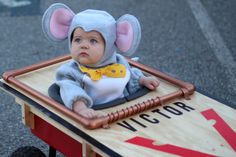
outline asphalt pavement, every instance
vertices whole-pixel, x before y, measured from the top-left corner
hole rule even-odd
[[[140,62],[164,72],[179,79],[192,83],[196,86],[197,90],[222,102],[229,106],[236,108],[236,25],[236,0],[180,0],[176,1],[170,0],[121,0],[117,1],[113,0],[98,0],[82,1],[83,0],[72,1],[60,0],[56,2],[61,2],[66,4],[76,12],[90,8],[104,10],[113,15],[116,19],[122,15],[127,13],[135,15],[139,19],[142,29],[142,39],[136,54],[132,55],[140,58]],[[43,34],[41,27],[41,21],[42,15],[46,8],[55,1],[50,0],[0,0],[0,74],[6,71],[23,67],[53,58],[68,53],[68,47],[67,42],[57,43],[49,42]],[[48,153],[48,146],[38,138],[31,134],[30,130],[21,123],[21,113],[20,106],[16,104],[14,98],[0,90],[0,157],[8,157],[12,151],[19,147],[28,145],[35,146]],[[60,154],[57,156],[64,156]]]

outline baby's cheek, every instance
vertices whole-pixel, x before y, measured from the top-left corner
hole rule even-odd
[[[76,56],[79,54],[78,48],[77,50],[75,47],[72,47],[71,50],[71,55]]]
[[[103,56],[104,55],[98,52],[96,53],[94,53],[94,54],[90,56],[93,60],[95,62],[99,62],[102,58]]]
[[[74,52],[71,52],[71,55],[74,60],[76,56]]]

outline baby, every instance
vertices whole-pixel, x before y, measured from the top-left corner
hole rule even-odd
[[[111,15],[104,11],[90,9],[74,14],[70,8],[63,4],[59,3],[55,3],[48,8],[44,14],[42,22],[44,32],[49,39],[56,41],[61,41],[68,38],[70,52],[73,60],[63,65],[57,70],[56,77],[56,83],[60,88],[60,94],[65,105],[81,116],[88,118],[95,118],[100,115],[91,108],[94,105],[106,103],[113,100],[127,96],[134,93],[143,86],[155,91],[159,84],[159,81],[154,77],[147,77],[143,75],[141,71],[135,68],[131,68],[125,58],[116,52],[118,50],[124,55],[129,56],[133,54],[138,47],[141,37],[141,29],[138,21],[134,16],[126,14],[122,16],[116,21]]]

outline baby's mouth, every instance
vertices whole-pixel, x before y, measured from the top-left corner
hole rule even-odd
[[[84,52],[80,52],[79,55],[80,56],[88,56],[88,53]]]

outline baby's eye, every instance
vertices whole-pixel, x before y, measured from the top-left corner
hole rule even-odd
[[[90,42],[92,44],[96,44],[98,41],[95,39],[91,39]]]
[[[80,43],[81,39],[79,38],[74,39],[75,42]]]

